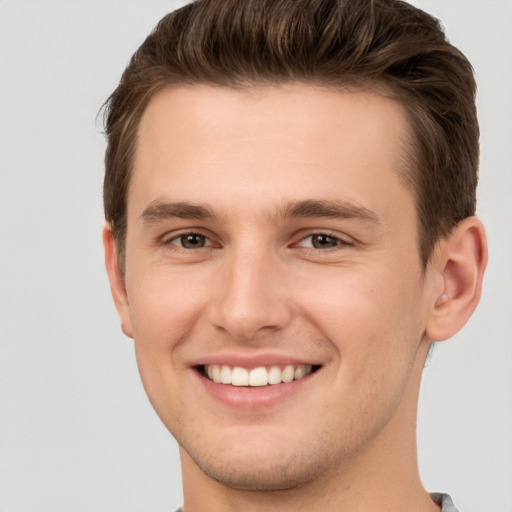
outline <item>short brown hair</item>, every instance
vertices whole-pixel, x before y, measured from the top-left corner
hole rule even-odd
[[[419,252],[425,268],[437,239],[447,235],[459,221],[475,213],[479,150],[479,133],[475,103],[476,86],[471,65],[461,52],[449,43],[438,20],[401,0],[198,0],[165,16],[132,57],[117,87],[105,104],[105,129],[108,141],[105,160],[104,201],[105,214],[115,237],[121,268],[124,268],[124,246],[126,231],[126,199],[136,144],[138,124],[147,105],[156,92],[174,84],[209,84],[235,88],[297,81],[330,87],[371,87],[385,91],[404,105],[409,117],[412,143],[408,149],[409,164],[405,179],[416,199],[419,222]]]

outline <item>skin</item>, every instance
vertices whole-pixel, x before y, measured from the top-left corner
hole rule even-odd
[[[485,234],[478,218],[465,219],[448,238],[439,242],[427,270],[423,273],[418,248],[417,219],[413,196],[400,178],[409,131],[402,105],[368,91],[341,92],[300,84],[276,87],[256,87],[240,91],[206,86],[189,86],[162,91],[152,99],[141,120],[127,203],[126,269],[123,277],[117,264],[115,245],[108,225],[104,231],[107,270],[124,332],[134,339],[141,379],[156,411],[180,445],[186,512],[244,510],[316,510],[335,511],[439,510],[421,485],[417,467],[415,433],[416,411],[422,369],[431,342],[448,338],[462,327],[478,302],[486,259]],[[235,359],[262,364],[275,357],[311,363],[320,367],[290,393],[258,402],[261,390],[235,404],[213,395],[196,365]],[[195,246],[184,248],[182,234],[195,233]],[[325,205],[336,206],[336,215],[326,215]],[[315,205],[306,216],[304,202]],[[318,246],[318,234],[326,244]]]

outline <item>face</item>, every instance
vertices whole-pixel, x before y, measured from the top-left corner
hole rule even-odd
[[[128,193],[126,255],[126,304],[119,307],[125,331],[134,338],[141,378],[155,410],[178,441],[186,464],[231,487],[250,489],[282,489],[340,473],[414,424],[415,395],[427,346],[424,335],[429,292],[428,277],[423,276],[418,250],[417,219],[413,197],[400,178],[408,130],[404,112],[398,103],[369,92],[340,92],[298,84],[238,91],[197,85],[163,91],[153,98],[141,120],[133,172]]]

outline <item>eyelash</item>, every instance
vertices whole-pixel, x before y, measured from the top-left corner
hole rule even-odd
[[[170,238],[166,238],[164,237],[161,241],[161,245],[166,246],[173,246],[178,249],[187,251],[192,249],[187,248],[177,244],[173,243],[174,242],[181,239],[183,240],[185,237],[190,236],[202,237],[208,244],[198,248],[208,248],[216,245],[212,242],[211,238],[204,234],[197,231],[188,231],[190,232],[185,232],[175,235]]]
[[[315,251],[327,251],[332,249],[348,247],[354,245],[352,241],[349,241],[331,232],[317,231],[319,232],[311,232],[305,236],[300,237],[297,242],[290,244],[291,247],[301,247]],[[190,231],[177,234],[170,238],[163,238],[160,243],[162,246],[171,246],[175,247],[179,250],[183,250],[187,251],[215,247],[215,242],[213,242],[209,236],[197,231]],[[172,243],[178,240],[182,240],[188,236],[195,236],[204,238],[206,245],[195,248],[187,248],[180,244]],[[310,238],[313,245],[313,237],[324,237],[330,239],[334,242],[334,245],[330,247],[314,247],[301,245]]]
[[[311,238],[311,242],[313,245],[313,237],[324,237],[330,239],[335,243],[333,246],[320,248],[318,247],[306,247],[307,249],[311,249],[321,251],[327,251],[331,249],[341,248],[351,246],[353,245],[353,243],[333,233],[320,231],[321,232],[317,232],[311,233],[306,236],[301,238],[297,243],[293,244],[294,246],[298,246],[300,247],[302,243]]]

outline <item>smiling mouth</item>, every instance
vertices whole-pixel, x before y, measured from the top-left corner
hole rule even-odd
[[[266,367],[262,366],[250,369],[236,366],[210,364],[199,367],[203,375],[215,383],[240,387],[259,387],[289,383],[303,378],[318,370],[321,366],[311,365],[297,365],[275,366]]]

